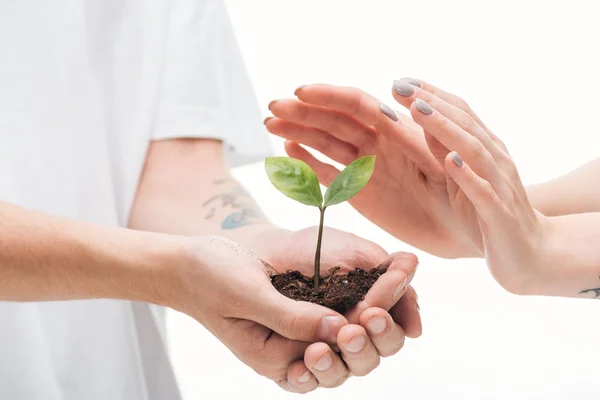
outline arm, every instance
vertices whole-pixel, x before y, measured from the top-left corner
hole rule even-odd
[[[598,184],[600,177],[600,157],[565,175],[544,183],[532,186],[528,188],[528,196],[533,206],[544,215],[553,216],[591,212],[600,212],[600,184]]]
[[[176,288],[179,283],[175,271],[184,253],[180,242],[165,235],[135,232],[123,229],[107,228],[53,217],[6,203],[0,203],[0,300],[11,301],[34,301],[108,298],[134,300],[169,305],[166,299],[169,294],[158,289],[166,287]]]
[[[266,240],[268,235],[281,232],[268,221],[254,201],[237,181],[231,175],[225,164],[221,141],[206,139],[175,139],[156,141],[151,144],[143,173],[131,214],[129,226],[133,229],[191,236],[211,234],[226,237],[243,245],[251,245],[258,236]]]

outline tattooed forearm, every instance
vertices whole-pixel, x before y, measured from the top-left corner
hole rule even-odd
[[[581,294],[592,294],[593,296],[592,298],[600,299],[600,287],[596,288],[592,288],[584,290],[578,293]]]
[[[225,208],[228,212],[220,225],[222,229],[228,230],[259,223],[265,223],[266,219],[254,201],[246,191],[233,179],[220,179],[213,182],[216,185],[223,186],[223,191],[217,195],[210,198],[203,203],[203,207],[207,210],[205,220],[213,219],[217,215],[221,214],[219,211]]]

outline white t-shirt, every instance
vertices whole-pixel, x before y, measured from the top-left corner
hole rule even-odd
[[[112,226],[125,226],[150,140],[177,137],[210,137],[224,140],[232,160],[237,163],[260,159],[269,153],[268,140],[260,120],[260,114],[223,4],[218,0],[4,0],[0,2],[0,199],[52,214]],[[0,303],[0,400],[175,400],[180,397],[167,356],[162,310],[145,304],[108,300],[35,303]]]

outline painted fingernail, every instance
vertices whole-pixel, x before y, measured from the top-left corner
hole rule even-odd
[[[396,300],[404,293],[406,286],[407,282],[407,278],[405,278],[401,284],[397,287],[393,294],[394,300]]]
[[[269,116],[265,118],[263,122],[265,124],[270,120],[274,118],[270,116]]]
[[[326,353],[326,354],[320,357],[313,367],[317,370],[322,372],[327,370],[331,367],[333,363],[333,359],[330,353]]]
[[[420,99],[416,99],[415,103],[416,105],[417,110],[426,115],[430,115],[433,113],[433,109],[424,101]]]
[[[456,151],[452,152],[451,157],[452,161],[456,164],[454,165],[458,166],[460,169],[463,165],[463,161],[461,157]]]
[[[337,334],[344,324],[341,318],[334,316],[326,316],[322,318],[319,330],[319,336],[322,340],[330,342],[336,342]]]
[[[309,381],[310,377],[310,371],[307,370],[306,372],[299,377],[298,377],[297,381],[300,383],[305,383]]]
[[[415,92],[415,87],[408,83],[403,81],[400,81],[396,80],[393,84],[393,91],[398,94],[404,97],[408,97],[412,96]]]
[[[383,103],[380,103],[380,110],[388,117],[394,121],[398,121],[398,117],[396,113],[390,107]]]
[[[421,87],[421,83],[417,80],[412,78],[406,77],[407,78],[402,78],[401,81],[403,81],[409,84],[417,87]]]
[[[307,86],[308,85],[302,85],[298,87],[297,87],[294,93],[294,95],[296,95],[297,96],[299,91]]]
[[[365,336],[363,335],[359,335],[355,337],[349,342],[344,347],[345,350],[352,353],[356,353],[360,351],[364,348],[366,341]]]
[[[268,105],[268,109],[271,110],[272,105],[278,101],[279,100],[275,100],[271,101]]]
[[[387,326],[387,322],[385,318],[383,317],[372,317],[367,323],[367,330],[372,334],[377,334],[381,333],[385,330]]]

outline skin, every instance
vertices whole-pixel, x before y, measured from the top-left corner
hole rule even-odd
[[[222,143],[210,140],[167,140],[152,142],[132,210],[128,229],[110,228],[61,219],[0,202],[0,301],[32,301],[106,298],[142,301],[174,308],[195,318],[229,347],[235,355],[259,373],[275,381],[286,390],[303,393],[320,386],[331,387],[341,384],[352,374],[365,375],[378,365],[380,357],[394,354],[402,348],[406,336],[417,337],[422,333],[415,291],[409,286],[417,266],[416,256],[406,253],[388,254],[377,245],[341,231],[330,229],[325,232],[324,265],[327,269],[341,263],[350,268],[357,266],[371,268],[385,261],[389,266],[388,272],[379,279],[363,301],[348,315],[342,316],[324,307],[288,299],[277,292],[270,283],[269,275],[276,269],[298,268],[308,275],[314,255],[306,249],[314,247],[315,228],[296,232],[284,231],[273,226],[264,218],[252,200],[231,177],[224,163]],[[321,361],[324,355],[330,355],[330,363]]]
[[[596,244],[600,235],[600,190],[588,183],[600,173],[599,159],[563,177],[527,190],[521,182],[517,169],[502,141],[492,133],[463,100],[423,81],[413,81],[413,85],[402,93],[393,90],[394,98],[410,111],[411,117],[383,112],[377,99],[357,89],[327,85],[310,85],[296,90],[297,99],[273,101],[269,106],[275,117],[264,121],[269,131],[287,139],[286,150],[290,156],[304,160],[324,179],[335,174],[333,167],[314,158],[298,143],[311,147],[344,164],[359,156],[376,153],[379,166],[373,177],[374,181],[352,203],[356,209],[397,237],[425,250],[444,257],[484,257],[493,276],[506,289],[514,293],[576,297],[600,297],[598,285],[600,251]]]
[[[130,226],[135,229],[191,236],[206,234],[214,234],[231,239],[258,255],[276,270],[298,269],[307,275],[312,275],[316,227],[296,232],[286,231],[272,225],[264,216],[253,200],[231,175],[224,161],[222,143],[212,140],[177,139],[153,142],[150,148],[131,215]],[[386,348],[400,349],[404,342],[404,336],[415,337],[421,335],[421,323],[417,308],[416,292],[409,287],[417,262],[415,256],[407,255],[400,272],[387,274],[347,318],[353,325],[359,322],[359,312],[372,307],[380,308],[380,317],[388,319],[387,312],[398,322],[390,325],[390,330],[397,331],[395,335],[383,338]],[[263,373],[280,384],[284,389],[297,392],[307,392],[319,386],[332,387],[343,383],[353,369],[372,370],[379,362],[368,339],[365,353],[345,365],[339,355],[333,353],[334,365],[324,373],[312,371],[308,382],[300,382],[299,378],[312,368],[310,356],[306,365],[293,364],[286,375],[280,370]],[[373,268],[390,256],[377,245],[353,235],[332,229],[325,229],[322,256],[323,271],[336,266]],[[406,293],[398,304],[388,302],[396,287],[406,285]],[[320,358],[325,347],[309,350],[309,355]]]

